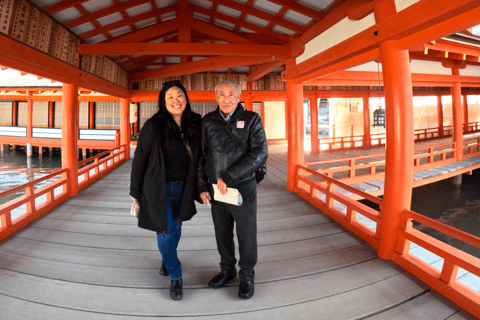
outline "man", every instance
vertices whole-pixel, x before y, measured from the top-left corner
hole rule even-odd
[[[240,259],[238,264],[240,268],[239,276],[240,282],[238,296],[243,299],[250,299],[254,293],[254,267],[257,261],[257,232],[256,215],[257,199],[256,172],[265,164],[268,154],[266,138],[260,117],[255,113],[244,109],[239,102],[241,95],[241,88],[238,83],[228,80],[219,82],[215,89],[215,93],[219,108],[203,117],[202,134],[202,142],[204,150],[204,159],[200,160],[198,186],[203,203],[209,203],[211,184],[216,184],[221,194],[227,194],[227,187],[238,189],[243,199],[243,204],[237,206],[215,201],[215,195],[211,198],[212,214],[218,251],[221,258],[221,272],[209,281],[208,286],[215,289],[223,287],[237,276],[233,228],[235,223],[239,247]]]

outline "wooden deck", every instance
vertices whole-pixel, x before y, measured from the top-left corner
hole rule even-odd
[[[162,317],[189,319],[467,319],[476,319],[391,262],[377,258],[374,249],[295,194],[286,191],[286,145],[269,145],[268,176],[259,186],[258,223],[259,262],[256,268],[256,292],[252,299],[244,301],[237,298],[238,279],[226,288],[215,290],[208,288],[207,281],[219,271],[219,256],[216,250],[213,227],[208,205],[198,205],[199,212],[191,221],[184,223],[179,255],[184,271],[184,298],[180,301],[173,301],[168,294],[170,279],[157,274],[161,259],[156,244],[156,234],[138,228],[134,217],[129,215],[130,200],[128,190],[131,160],[33,223],[0,243],[0,319],[146,319]],[[306,160],[336,155],[323,153],[319,155],[306,154]]]

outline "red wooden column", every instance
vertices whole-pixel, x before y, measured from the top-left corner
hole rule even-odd
[[[377,253],[380,258],[391,260],[396,246],[398,232],[401,221],[400,217],[403,209],[410,209],[412,191],[414,143],[413,110],[413,97],[409,55],[408,50],[398,50],[392,40],[380,44],[385,91],[386,133],[386,159],[384,195],[384,206],[382,216],[381,231]]]
[[[253,111],[253,103],[252,88],[252,84],[253,83],[249,82],[247,84],[247,90],[245,98],[245,108],[248,110]]]
[[[88,128],[91,129],[95,129],[95,109],[96,105],[95,102],[91,101],[89,101],[89,111]]]
[[[78,157],[77,142],[78,120],[77,116],[78,112],[78,85],[74,83],[63,83],[62,102],[62,122],[61,126],[62,130],[61,149],[62,169],[68,169],[69,173],[68,192],[69,196],[73,196],[77,195],[79,191],[78,182]]]
[[[319,153],[320,151],[318,133],[318,98],[316,94],[315,93],[314,97],[310,98],[310,118],[311,126],[310,130],[311,136],[311,153]]]
[[[54,103],[53,101],[49,101],[48,104],[48,127],[50,128],[54,128],[54,122],[55,116],[54,111],[55,113],[54,107]]]
[[[462,149],[463,141],[463,116],[461,96],[461,85],[459,81],[456,81],[451,88],[452,96],[452,104],[453,126],[453,140],[456,146],[456,157],[457,161],[462,161],[463,157],[463,147]],[[452,75],[459,76],[459,68],[452,68]]]
[[[18,126],[18,101],[14,101],[12,104],[12,126]]]
[[[468,125],[469,121],[468,116],[468,108],[467,95],[463,95],[463,112],[464,132],[468,132]]]
[[[442,137],[444,136],[444,126],[443,124],[444,120],[443,113],[442,96],[440,95],[438,96],[437,97],[437,124],[439,128],[439,136]]]
[[[134,124],[134,135],[138,135],[140,126],[140,102],[136,102],[137,108],[137,119],[135,123]]]
[[[130,99],[121,99],[120,104],[120,145],[125,145],[126,151],[126,155],[125,159],[128,160],[130,159],[130,150],[131,136],[130,113]]]
[[[33,105],[32,94],[28,92],[27,99],[27,142],[26,149],[27,157],[31,157],[32,155],[32,147],[30,142],[32,138],[33,118]]]
[[[363,125],[364,129],[363,131],[364,133],[363,144],[365,148],[370,148],[371,146],[371,141],[370,120],[370,115],[369,100],[369,96],[367,95],[362,97],[363,103]]]
[[[287,127],[288,151],[287,174],[287,190],[294,191],[295,185],[295,167],[299,164],[303,164],[304,160],[304,149],[303,144],[304,138],[303,131],[303,85],[294,83],[293,80],[286,80],[287,90]],[[286,59],[286,69],[291,68],[295,66],[295,59]]]

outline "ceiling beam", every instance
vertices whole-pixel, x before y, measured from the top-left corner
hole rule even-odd
[[[248,82],[253,82],[276,69],[281,66],[285,64],[285,60],[280,60],[282,61],[278,61],[266,63],[253,70],[247,77],[246,80]]]
[[[192,4],[190,4],[190,8],[194,11],[208,16],[212,16],[220,20],[228,22],[264,35],[276,38],[280,40],[285,43],[289,43],[290,37],[264,28],[260,26],[236,18],[217,12],[211,10],[203,7]]]
[[[95,20],[109,15],[113,13],[117,12],[150,2],[150,0],[131,0],[131,1],[114,4],[111,6],[95,11],[74,19],[65,22],[64,25],[69,29],[76,27],[85,23],[91,22]]]
[[[255,42],[239,35],[231,31],[225,29],[218,26],[213,25],[194,18],[192,18],[191,23],[192,30],[194,30],[202,34],[204,34],[219,40],[236,43],[254,44]]]
[[[169,66],[162,68],[135,73],[130,75],[129,80],[131,82],[135,82],[160,78],[170,77],[188,74],[204,72],[220,69],[237,67],[242,66],[246,66],[254,64],[264,63],[272,61],[272,58],[266,57],[258,57],[230,56],[226,57],[220,56],[174,65],[176,66]]]
[[[98,35],[106,33],[110,31],[118,29],[131,24],[145,20],[164,14],[172,12],[178,10],[178,5],[171,5],[165,7],[134,16],[127,19],[120,20],[120,21],[109,24],[96,29],[79,34],[80,37],[84,39],[88,39]]]
[[[301,83],[330,73],[335,72],[375,59],[379,57],[379,44],[385,41],[396,40],[399,49],[405,49],[432,40],[468,27],[474,24],[478,24],[478,18],[480,14],[480,1],[470,0],[458,0],[454,1],[444,0],[423,0],[397,13],[387,20],[377,24],[338,44],[308,59],[283,73],[283,79],[295,79]],[[358,63],[356,64],[345,63],[348,61]],[[360,57],[369,59],[361,61]],[[373,32],[377,30],[377,35]]]
[[[59,2],[58,2],[48,6],[44,7],[43,10],[50,15],[52,15],[59,12],[69,8],[90,1],[88,0],[64,0]]]
[[[307,6],[301,4],[293,0],[269,0],[269,1],[277,4],[294,11],[318,21],[319,20],[320,20],[326,16],[322,11],[318,11]]]
[[[286,59],[291,58],[290,46],[248,44],[234,44],[212,43],[97,43],[95,44],[79,44],[79,54],[84,55],[112,55],[116,54],[125,55],[156,55],[160,54],[165,55],[213,55],[236,56],[265,56],[274,57],[277,59]]]
[[[2,37],[2,50],[0,50],[0,64],[19,71],[65,83],[77,83],[79,87],[113,96],[124,98],[129,96],[128,90],[77,68],[27,46],[6,37]]]
[[[104,43],[129,43],[142,42],[147,41],[154,38],[158,38],[172,31],[177,30],[180,22],[181,21],[177,18],[146,27],[141,29],[127,34],[116,37],[109,41],[101,42]]]
[[[230,0],[210,0],[213,2],[230,8],[267,21],[283,27],[300,34],[304,33],[306,30],[306,28],[296,23],[289,21],[266,12],[262,10],[257,9],[252,6],[248,6],[241,3]],[[229,22],[228,20],[225,21]]]

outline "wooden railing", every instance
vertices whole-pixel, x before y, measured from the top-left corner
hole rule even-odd
[[[70,190],[68,190],[69,180],[83,178],[79,183],[79,189],[82,189],[106,174],[126,160],[126,146],[123,145],[118,148],[110,150],[83,161],[79,163],[78,177],[71,177],[70,170],[64,169],[55,172],[51,174],[0,193],[0,199],[8,199],[7,197],[15,197],[15,193],[24,192],[24,194],[6,202],[0,206],[0,215],[1,219],[0,232],[0,241],[15,232],[42,215],[65,200],[69,198]],[[35,189],[36,184],[37,185],[53,179],[55,180]],[[16,214],[16,217],[12,219],[12,211],[23,211]]]
[[[457,279],[459,268],[473,276],[480,277],[480,259],[433,238],[420,231],[413,229],[412,224],[413,220],[475,247],[480,249],[480,238],[471,235],[409,210],[405,210],[402,214],[402,222],[398,230],[389,230],[397,234],[397,248],[393,261],[418,278],[475,316],[480,318],[480,293],[467,286]],[[314,205],[333,219],[377,249],[380,238],[382,219],[383,200],[363,192],[311,169],[297,165],[295,180],[295,192]],[[443,267],[439,270],[409,252],[411,243],[414,243],[426,250],[444,259]],[[379,210],[373,209],[353,199],[354,196],[366,199],[378,205]],[[373,229],[359,221],[359,215],[373,222],[375,226]],[[337,190],[340,188],[350,192],[354,195],[347,196]]]
[[[334,151],[366,148],[365,139],[365,135],[352,136],[325,138],[319,139],[319,147],[321,151]],[[438,127],[414,130],[414,140],[419,141],[449,136],[453,135],[453,126],[444,126],[442,135],[442,128]],[[386,133],[374,133],[370,135],[370,146],[380,146],[385,144],[386,140]],[[465,132],[475,132],[480,131],[480,122],[476,122],[472,123],[469,123]]]
[[[402,216],[403,221],[398,232],[397,249],[393,261],[420,279],[435,290],[439,292],[475,316],[480,318],[480,293],[462,283],[457,277],[460,268],[473,275],[480,278],[480,259],[453,247],[426,234],[413,228],[412,223],[413,220],[472,246],[480,249],[480,238],[474,236],[434,220],[428,218],[409,210],[404,210]],[[443,265],[440,271],[409,252],[411,243],[415,243],[424,249],[444,259]]]

